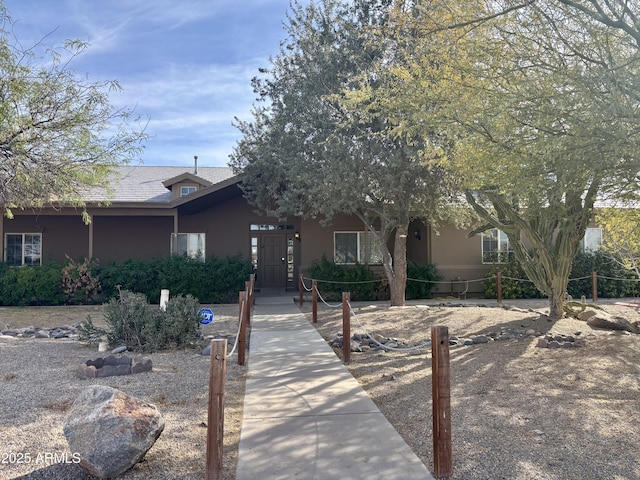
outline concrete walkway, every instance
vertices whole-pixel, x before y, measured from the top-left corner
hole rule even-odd
[[[293,295],[275,297],[257,297],[252,324],[243,419],[239,449],[236,480],[300,479],[305,480],[380,479],[427,480],[433,478],[428,470],[389,423],[328,345],[293,302]]]

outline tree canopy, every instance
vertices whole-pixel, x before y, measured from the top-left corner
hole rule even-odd
[[[384,266],[392,291],[392,304],[403,304],[406,279],[406,237],[410,221],[419,217],[436,223],[450,208],[451,191],[443,170],[434,162],[425,162],[427,151],[436,156],[442,151],[435,138],[409,138],[396,135],[393,131],[396,120],[384,112],[374,112],[375,107],[360,109],[359,103],[369,103],[376,86],[376,67],[389,59],[390,47],[377,36],[387,23],[392,2],[388,0],[344,2],[326,0],[303,7],[296,2],[288,19],[288,37],[270,68],[262,70],[265,77],[253,80],[259,99],[252,122],[237,122],[243,136],[231,158],[231,164],[244,174],[243,188],[250,202],[277,216],[298,215],[329,221],[337,214],[345,213],[357,215],[369,230],[378,235]],[[350,95],[364,82],[370,90],[354,99]],[[386,244],[393,235],[393,255]]]
[[[246,192],[250,200],[275,213],[330,217],[339,212],[355,213],[371,226],[379,220],[378,232],[400,231],[415,217],[436,223],[454,210],[450,187],[457,187],[483,223],[470,234],[495,228],[503,231],[530,280],[549,297],[551,317],[560,317],[571,264],[593,214],[596,198],[621,197],[637,192],[640,167],[640,55],[639,6],[623,0],[524,0],[520,2],[489,2],[436,0],[345,2],[327,0],[304,9],[298,5],[290,19],[289,38],[264,79],[253,83],[265,105],[256,107],[254,121],[238,124],[244,136],[232,157],[232,164],[246,173]]]
[[[473,234],[495,227],[507,233],[513,251],[531,280],[549,297],[552,317],[562,316],[562,303],[573,259],[592,217],[595,198],[608,194],[617,196],[636,187],[638,160],[639,59],[637,44],[624,30],[607,25],[567,3],[534,1],[512,6],[495,3],[433,1],[413,3],[411,9],[397,9],[398,41],[406,61],[398,67],[385,70],[387,88],[378,88],[379,104],[406,119],[397,132],[432,137],[434,130],[450,141],[444,165],[462,188],[470,205],[484,222]],[[412,41],[400,41],[401,36],[409,35]]]
[[[135,158],[139,153],[145,138],[144,127],[136,123],[131,110],[114,108],[109,101],[109,93],[120,88],[116,81],[92,81],[72,69],[72,62],[89,47],[85,42],[67,41],[62,48],[49,49],[40,43],[26,49],[12,33],[12,19],[0,1],[0,207],[4,215],[12,217],[12,209],[37,207],[47,204],[62,204],[83,205],[82,193],[88,187],[103,184],[112,167]]]

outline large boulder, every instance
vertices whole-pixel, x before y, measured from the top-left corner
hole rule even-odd
[[[71,452],[78,453],[81,458],[80,465],[93,475],[102,478],[114,477],[128,470],[141,460],[153,445],[164,429],[164,421],[155,405],[140,400],[110,387],[96,385],[84,389],[74,402],[64,419],[63,430]]]
[[[633,322],[633,323],[622,317],[617,316],[613,316],[601,311],[591,316],[586,320],[587,324],[593,328],[605,329],[619,331],[626,331],[637,334],[640,333],[640,322]]]

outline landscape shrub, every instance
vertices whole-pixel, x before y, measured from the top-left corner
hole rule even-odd
[[[487,275],[488,278],[482,282],[485,298],[497,299],[497,272],[500,271],[502,275],[502,299],[509,299],[532,298],[541,298],[542,294],[528,278],[525,273],[520,264],[514,257],[510,256],[508,262],[493,265]]]
[[[10,267],[5,263],[0,263],[0,305],[51,305],[74,304],[96,304],[119,295],[119,289],[143,294],[154,303],[159,303],[161,289],[169,289],[172,295],[189,295],[201,299],[205,303],[237,303],[238,292],[243,290],[252,270],[251,263],[240,256],[233,256],[221,258],[212,256],[203,262],[184,256],[162,258],[130,260],[100,264],[94,260],[75,261],[68,258],[64,265],[53,263],[39,266]]]
[[[632,272],[627,270],[604,252],[598,250],[594,251],[579,252],[573,260],[570,279],[577,279],[569,281],[567,291],[575,300],[584,296],[588,298],[592,297],[592,272],[597,272],[597,293],[599,298],[618,298],[637,295],[638,277]]]
[[[61,275],[60,266],[54,263],[38,266],[9,267],[6,263],[0,263],[0,304],[21,306],[36,305],[60,305],[64,303],[64,297],[61,286]]]
[[[567,291],[575,300],[584,296],[588,298],[592,297],[592,272],[597,272],[598,298],[617,298],[636,295],[638,284],[638,278],[631,272],[626,270],[614,261],[605,253],[600,251],[586,252],[580,251],[573,260]],[[486,298],[497,298],[496,271],[502,271],[502,299],[539,298],[543,296],[529,280],[517,260],[513,258],[507,263],[494,265],[488,274],[489,278],[483,282],[484,294]],[[510,278],[520,279],[528,281],[512,280]]]
[[[237,301],[238,291],[242,290],[252,271],[250,262],[240,256],[220,257],[210,257],[204,262],[185,256],[175,256],[163,258],[146,260],[129,260],[117,263],[113,262],[100,267],[99,274],[105,299],[117,295],[118,288],[144,294],[155,303],[159,301],[161,289],[169,289],[172,295],[191,295],[200,299],[204,303],[232,303]]]
[[[436,287],[438,281],[443,278],[437,272],[436,266],[430,263],[424,264],[419,264],[412,261],[408,261],[407,270],[407,282],[405,296],[408,299],[421,299],[430,298],[432,292]]]
[[[367,267],[361,264],[351,265],[338,265],[330,261],[324,256],[318,261],[314,261],[310,266],[307,273],[311,278],[318,280],[318,289],[324,299],[328,301],[339,301],[342,297],[342,292],[351,292],[351,300],[365,301],[363,300],[374,300],[378,298],[377,294],[381,279]]]
[[[62,266],[61,275],[62,289],[67,304],[90,304],[95,303],[102,289],[99,277],[96,275],[94,267],[98,264],[95,260],[85,258],[82,262],[77,262],[67,257],[67,262]]]
[[[104,317],[108,327],[104,329],[96,327],[90,316],[79,327],[79,339],[84,342],[96,344],[105,335],[111,346],[121,346],[125,345],[132,350],[140,350],[151,352],[169,348],[178,348],[193,345],[200,335],[198,312],[200,308],[199,300],[190,295],[179,295],[169,298],[164,311],[156,305],[151,305],[144,294],[136,293],[126,290],[120,290],[118,296],[111,299],[105,304]]]

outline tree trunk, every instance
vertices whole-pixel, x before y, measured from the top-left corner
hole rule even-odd
[[[407,276],[407,262],[406,245],[407,241],[408,225],[403,225],[396,228],[394,243],[393,270],[393,277],[389,279],[391,302],[391,306],[404,306],[405,302],[405,295]]]

